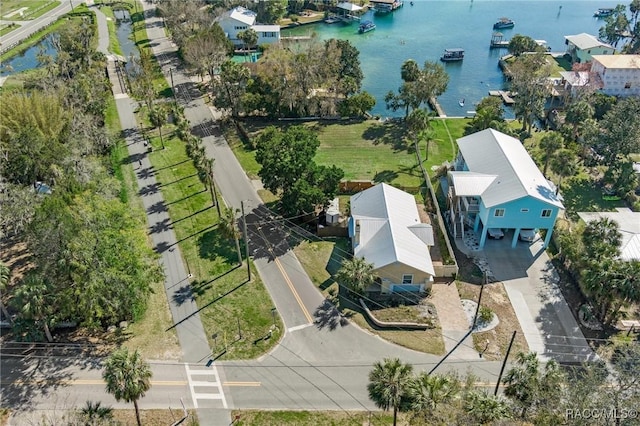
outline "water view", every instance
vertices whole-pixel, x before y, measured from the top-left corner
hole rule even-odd
[[[331,24],[319,23],[283,31],[282,35],[310,35],[314,33],[322,40],[333,38],[348,39],[359,51],[364,76],[363,88],[376,98],[377,103],[372,112],[384,116],[402,115],[402,111],[394,113],[385,108],[384,97],[389,90],[397,90],[401,83],[400,66],[406,59],[413,58],[421,65],[425,60],[438,61],[445,48],[465,48],[464,61],[444,64],[451,78],[447,90],[438,100],[448,116],[462,116],[491,91],[504,88],[503,74],[498,67],[498,58],[508,53],[506,49],[490,49],[489,45],[493,31],[492,26],[501,17],[508,17],[515,21],[515,28],[500,30],[508,40],[515,34],[523,34],[538,40],[546,40],[553,52],[565,52],[564,36],[586,32],[595,36],[604,22],[593,17],[594,11],[602,7],[614,7],[618,1],[536,1],[415,1],[413,6],[406,0],[404,7],[389,15],[378,15],[368,12],[361,18],[374,21],[377,28],[364,34],[358,34],[358,23],[347,25],[340,23]],[[461,108],[458,103],[463,97],[466,104]]]
[[[0,67],[0,75],[4,77],[22,72],[27,70],[36,68],[40,65],[37,57],[41,54],[55,57],[56,51],[53,45],[52,40],[53,34],[45,38],[38,43],[21,53],[2,63]]]

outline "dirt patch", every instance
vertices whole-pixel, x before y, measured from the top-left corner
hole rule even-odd
[[[173,410],[140,410],[141,423],[146,426],[164,426],[172,424],[183,417],[184,414],[182,408],[175,407]],[[120,422],[124,425],[136,425],[135,410],[131,409],[131,410],[113,410],[114,419]],[[188,410],[188,417],[185,422],[180,423],[185,426],[193,426],[198,424],[198,420],[195,411],[192,410]]]
[[[501,360],[506,353],[513,331],[517,332],[513,347],[510,356],[510,360],[519,352],[528,352],[528,346],[517,317],[502,283],[497,282],[485,285],[482,298],[481,305],[489,308],[498,318],[500,322],[494,329],[473,334],[474,345],[477,351],[483,353],[486,359],[493,360]],[[456,283],[461,298],[477,301],[480,293],[480,286],[462,281]]]
[[[5,238],[0,243],[0,260],[10,268],[10,285],[15,282],[20,280],[27,272],[36,266],[31,262],[31,254],[28,250],[26,242],[22,241],[17,238]]]

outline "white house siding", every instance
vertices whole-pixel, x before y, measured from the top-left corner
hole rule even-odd
[[[609,95],[622,97],[633,96],[640,96],[640,55],[615,55],[608,58],[604,56],[594,57],[591,70],[599,75],[603,84],[602,93]]]

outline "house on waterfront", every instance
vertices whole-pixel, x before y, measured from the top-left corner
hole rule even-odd
[[[581,91],[590,90],[600,90],[603,86],[602,80],[600,78],[599,74],[588,71],[562,71],[560,74],[562,78],[561,83],[566,91],[568,91],[572,97],[577,96]]]
[[[434,235],[431,225],[421,222],[415,199],[412,195],[387,184],[381,183],[350,197],[351,216],[349,220],[349,235],[351,239],[354,256],[365,260],[374,265],[374,271],[378,274],[381,293],[404,292],[425,292],[430,288],[435,274],[429,249],[434,245]]]
[[[403,6],[403,1],[399,0],[370,0],[370,4],[371,3],[376,13],[387,13],[391,12],[396,9]]]
[[[640,55],[596,55],[592,57],[591,72],[597,74],[602,82],[601,92],[607,95],[622,97],[635,96],[640,96]]]
[[[577,35],[571,35],[565,36],[565,43],[567,46],[567,52],[571,57],[572,62],[584,63],[591,61],[593,55],[612,55],[616,52],[614,47],[599,40],[596,37],[586,33],[582,33]]]
[[[454,165],[454,170],[448,172],[447,185],[448,218],[455,238],[463,238],[468,229],[480,234],[479,247],[484,247],[490,228],[506,232],[513,230],[511,248],[516,247],[521,230],[547,230],[543,247],[548,245],[557,216],[564,207],[554,188],[542,174],[519,140],[491,128],[457,139],[459,150]]]
[[[618,229],[622,236],[620,250],[620,259],[627,261],[636,260],[640,261],[640,212],[635,212],[626,207],[624,208],[617,208],[615,212],[579,212],[578,215],[585,223],[605,218],[612,220],[617,224]]]
[[[229,39],[237,46],[243,45],[243,42],[238,38],[238,34],[249,29],[253,29],[258,35],[257,45],[275,43],[280,41],[280,25],[264,25],[256,23],[256,13],[243,7],[239,6],[222,14],[217,21]]]

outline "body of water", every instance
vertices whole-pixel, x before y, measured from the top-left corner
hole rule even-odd
[[[386,15],[376,15],[369,11],[361,18],[371,20],[378,26],[375,30],[364,34],[359,34],[357,21],[350,24],[335,23],[331,24],[319,23],[283,30],[282,35],[310,35],[315,33],[321,40],[336,38],[349,40],[360,52],[361,65],[364,73],[363,89],[372,94],[378,101],[372,112],[385,116],[402,115],[401,110],[395,113],[385,108],[384,97],[389,90],[397,91],[401,83],[400,68],[405,59],[415,59],[421,66],[425,60],[438,61],[445,48],[464,48],[465,54],[464,61],[443,64],[450,77],[448,88],[438,99],[448,116],[462,116],[491,91],[504,88],[504,77],[498,66],[499,57],[508,53],[506,49],[490,49],[489,45],[493,31],[493,24],[501,17],[508,17],[515,21],[515,28],[500,30],[508,40],[515,34],[527,35],[537,40],[546,40],[553,53],[566,51],[564,36],[585,33],[597,36],[599,28],[605,23],[593,17],[594,11],[602,7],[614,7],[618,1],[508,1],[414,1],[413,7],[406,0],[404,7]],[[461,108],[458,101],[465,98],[465,105]]]
[[[38,43],[19,54],[2,63],[0,67],[0,75],[4,77],[10,75],[22,72],[27,70],[36,68],[40,65],[37,57],[41,52],[46,55],[56,57],[56,51],[51,41],[52,35],[46,37]]]

